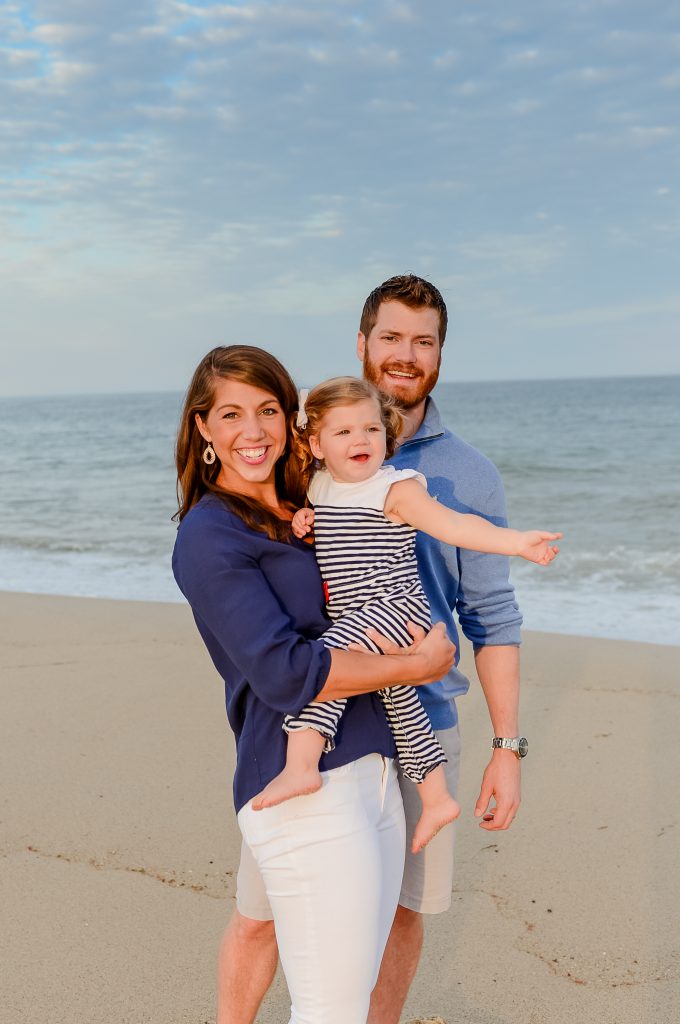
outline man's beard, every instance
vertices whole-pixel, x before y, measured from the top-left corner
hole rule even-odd
[[[403,366],[396,362],[384,363],[378,366],[370,361],[367,346],[363,361],[363,376],[381,391],[393,398],[399,408],[403,410],[410,410],[419,404],[430,394],[437,382],[439,374],[439,366],[426,376],[420,371],[411,365]],[[399,371],[417,375],[417,386],[412,385],[401,387],[392,379],[386,380],[384,375],[387,370]]]

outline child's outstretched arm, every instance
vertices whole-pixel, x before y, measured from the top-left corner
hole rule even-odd
[[[314,510],[311,508],[302,508],[297,510],[293,517],[292,524],[292,530],[295,536],[301,539],[305,537],[313,529],[314,523]]]
[[[522,557],[530,561],[545,565],[552,561],[560,549],[549,542],[559,539],[563,534],[543,531],[523,531],[495,526],[483,518],[473,514],[461,514],[442,505],[430,496],[420,482],[414,478],[397,482],[391,487],[387,497],[384,510],[387,517],[396,522],[405,523],[450,545],[482,552]]]

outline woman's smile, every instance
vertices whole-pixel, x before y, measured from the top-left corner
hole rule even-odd
[[[269,446],[260,446],[262,447],[250,448],[239,448],[235,449],[236,453],[249,465],[258,465],[263,463],[266,459]]]

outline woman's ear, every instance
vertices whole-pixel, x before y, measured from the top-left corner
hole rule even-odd
[[[204,439],[210,444],[211,440],[205,424],[200,414],[201,413],[195,413],[195,423],[199,431]]]
[[[318,461],[323,461],[323,455],[319,444],[319,440],[317,435],[310,434],[308,438],[308,442],[313,455]]]

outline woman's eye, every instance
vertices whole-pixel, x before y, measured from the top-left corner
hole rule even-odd
[[[262,410],[262,414],[266,416],[272,416],[277,414],[279,410],[274,407],[269,407]]]
[[[237,414],[234,412],[228,412],[224,414],[222,418],[226,420],[232,420],[236,418]]]

